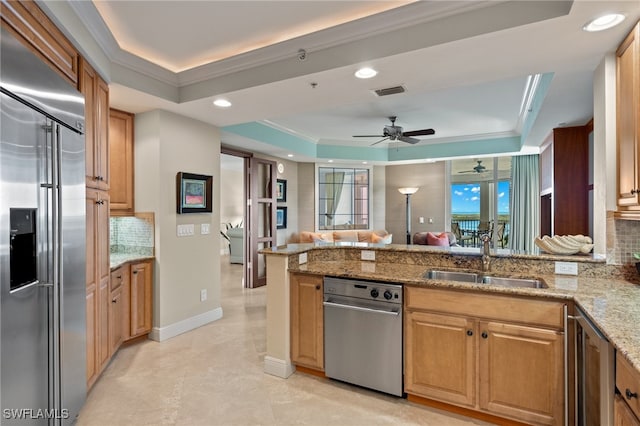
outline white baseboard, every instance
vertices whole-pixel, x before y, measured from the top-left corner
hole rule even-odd
[[[265,356],[264,361],[264,372],[275,376],[283,378],[287,378],[292,375],[295,371],[295,366],[290,362],[272,357],[268,356]]]
[[[154,327],[148,336],[152,340],[160,342],[192,330],[204,325],[222,318],[223,316],[223,311],[221,307],[209,311],[164,327]]]

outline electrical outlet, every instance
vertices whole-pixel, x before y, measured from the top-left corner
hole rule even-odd
[[[200,301],[203,302],[207,300],[207,291],[206,289],[202,289],[200,292]]]
[[[307,262],[307,253],[301,253],[299,256],[299,265],[306,264]]]
[[[578,275],[578,267],[576,262],[565,262],[555,261],[555,274],[572,275]]]
[[[375,261],[375,251],[371,250],[361,250],[361,259],[364,260],[371,261]]]
[[[210,234],[210,224],[206,223],[202,224],[201,223],[200,229],[201,236],[202,235]]]

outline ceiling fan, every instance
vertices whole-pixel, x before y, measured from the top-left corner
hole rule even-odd
[[[459,171],[458,173],[482,173],[486,171],[487,171],[486,167],[482,165],[482,160],[477,160],[477,165],[470,170]]]
[[[426,129],[404,132],[402,127],[395,125],[396,116],[388,117],[391,122],[391,126],[384,126],[382,135],[355,135],[352,137],[366,137],[370,138],[375,137],[380,137],[384,138],[370,145],[375,145],[388,139],[393,141],[397,140],[408,143],[413,144],[420,142],[420,140],[412,136],[423,136],[436,134],[435,133],[434,129]]]

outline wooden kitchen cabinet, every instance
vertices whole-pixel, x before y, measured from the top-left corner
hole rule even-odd
[[[484,413],[527,423],[558,425],[564,421],[564,305],[560,302],[423,288],[405,287],[405,390],[408,394],[452,404]]]
[[[294,364],[318,370],[324,371],[324,327],[323,304],[323,280],[322,276],[299,274],[290,274],[290,307],[291,329],[291,359]]]
[[[111,211],[111,215],[132,215],[134,211],[134,162],[133,158],[134,150],[134,115],[126,112],[114,109],[110,109],[109,120],[109,167]]]
[[[78,77],[79,53],[63,34],[39,7],[35,1],[29,0],[21,0],[17,1],[1,0],[1,16],[3,24],[10,31],[56,72],[69,82],[72,86],[77,87]]]
[[[621,44],[616,52],[617,60],[617,96],[616,121],[617,125],[618,193],[618,210],[622,216],[633,216],[640,219],[640,79],[640,21]]]
[[[151,330],[152,324],[152,300],[153,268],[152,261],[148,260],[131,264],[130,289],[130,338],[137,337],[144,334],[148,334]]]
[[[87,326],[86,330],[87,344],[87,380],[89,388],[103,369],[109,358],[109,339],[108,328],[110,264],[109,259],[109,198],[106,192],[93,189],[86,189],[86,256]]]
[[[129,315],[128,296],[130,276],[130,268],[127,263],[111,272],[110,285],[109,327],[109,333],[110,357],[113,356],[123,342],[129,335]]]
[[[620,395],[618,395],[620,400],[616,399],[614,414],[616,425],[640,425],[640,372],[635,369],[624,357],[619,351],[616,356],[616,387]]]
[[[476,399],[476,374],[477,342],[475,338],[477,322],[469,318],[424,312],[408,311],[405,316],[405,391],[419,395],[474,408]]]
[[[106,83],[85,60],[81,59],[80,68],[79,91],[85,95],[85,150],[86,187],[104,190],[109,190],[109,147],[108,132],[109,124],[108,120],[109,114],[109,89]]]

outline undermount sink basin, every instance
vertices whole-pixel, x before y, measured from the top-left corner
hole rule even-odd
[[[547,288],[546,284],[542,279],[526,278],[521,278],[499,277],[468,272],[447,271],[439,270],[430,270],[425,273],[424,277],[428,279],[445,280],[470,283],[484,284],[508,287],[541,288]]]
[[[456,281],[475,283],[479,282],[478,279],[479,275],[475,273],[459,272],[452,271],[430,270],[425,274],[425,278],[434,279]]]

